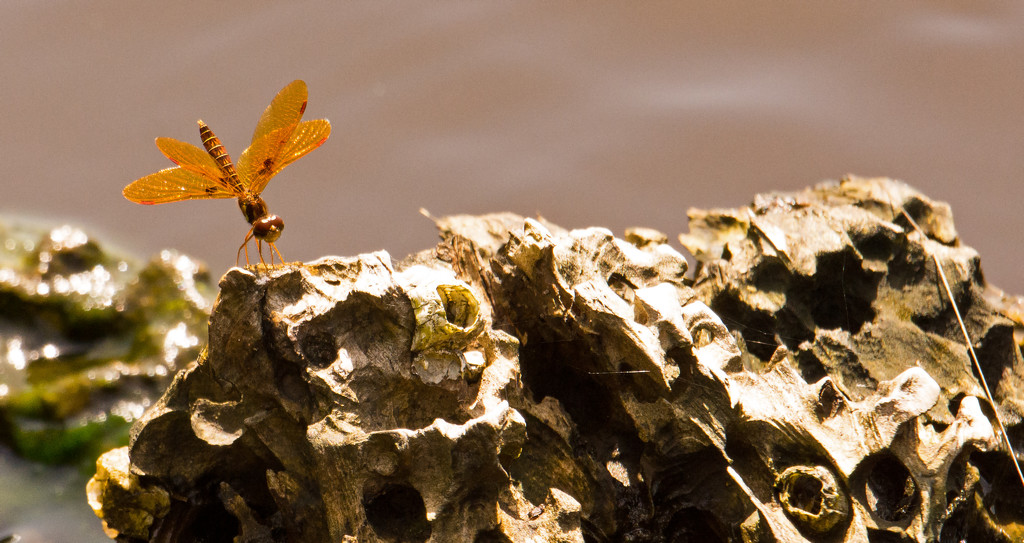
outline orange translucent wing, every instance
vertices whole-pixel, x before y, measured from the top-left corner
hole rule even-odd
[[[282,147],[288,141],[299,122],[305,109],[308,95],[306,84],[300,79],[289,84],[278,93],[260,117],[250,145],[242,154],[236,164],[242,184],[254,195],[260,191],[252,191],[252,182],[257,178],[257,172],[269,172],[268,165],[274,164]]]
[[[225,188],[218,182],[180,167],[172,167],[136,180],[124,188],[123,193],[126,199],[139,204],[157,204],[196,199],[232,198],[236,195]]]
[[[288,165],[322,145],[328,138],[331,132],[331,126],[329,121],[324,119],[301,122],[278,155],[280,164],[274,171],[274,175]]]
[[[285,87],[278,93],[262,114],[253,135],[251,143],[254,143],[272,133],[287,129],[293,129],[299,122],[306,107],[308,93],[306,83],[301,80],[296,80]],[[288,138],[290,132],[283,137]]]
[[[271,171],[277,160],[277,155],[290,134],[291,128],[287,128],[270,133],[255,141],[246,149],[242,152],[236,164],[237,173],[241,183],[251,194],[259,194],[252,189],[253,183],[258,181],[264,177],[269,177]]]
[[[322,119],[302,122],[293,131],[289,139],[282,144],[277,144],[280,134],[272,133],[254,143],[245,151],[239,161],[239,175],[243,183],[253,195],[261,193],[271,178],[288,165],[322,145],[329,137],[331,130],[329,121]],[[265,157],[256,162],[252,160],[257,157]],[[277,149],[272,156],[271,149]]]
[[[194,145],[171,138],[162,137],[156,139],[156,145],[165,156],[183,169],[197,174],[220,185],[230,192],[235,193],[230,182],[226,181],[228,174],[224,172],[218,164],[207,151]]]

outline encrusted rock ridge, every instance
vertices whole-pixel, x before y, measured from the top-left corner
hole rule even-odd
[[[210,322],[208,350],[176,377],[163,396],[133,427],[130,446],[103,455],[88,494],[109,535],[123,541],[212,541],[591,542],[632,541],[840,542],[1020,541],[1024,493],[992,417],[1001,416],[1015,445],[1024,446],[1020,302],[985,283],[977,252],[959,242],[949,208],[894,180],[851,177],[797,192],[760,195],[746,208],[689,212],[690,231],[679,239],[697,260],[693,271],[664,234],[637,227],[620,239],[604,228],[566,230],[542,220],[503,214],[438,218],[441,244],[396,263],[384,252],[268,268],[231,269],[223,278]],[[942,262],[996,403],[986,401],[930,255]],[[920,225],[924,235],[912,228],[902,209]]]

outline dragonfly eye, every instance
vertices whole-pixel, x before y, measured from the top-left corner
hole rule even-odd
[[[283,221],[278,215],[267,215],[257,220],[253,225],[253,234],[257,239],[272,243],[276,241],[280,236],[283,230]]]

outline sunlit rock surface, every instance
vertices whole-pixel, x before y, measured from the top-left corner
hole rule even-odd
[[[197,357],[206,339],[206,324],[215,291],[204,269],[193,259],[167,250],[145,265],[112,251],[74,226],[47,227],[14,220],[0,221],[0,362],[0,440],[23,457],[44,462],[92,462],[103,450],[126,442],[129,427],[164,389],[175,372]]]
[[[96,474],[86,486],[86,493],[89,504],[104,523],[104,530],[112,539],[122,534],[128,537],[143,538],[148,537],[149,529],[155,518],[166,516],[170,501],[168,493],[158,486],[148,487],[142,484],[138,476],[131,472],[127,447],[120,447],[107,452],[98,459]],[[107,528],[108,523],[118,526],[118,530]]]
[[[751,208],[691,212],[691,231],[682,241],[699,258],[695,277],[686,277],[687,263],[661,233],[634,228],[622,240],[601,228],[567,231],[550,224],[509,214],[441,218],[442,244],[396,264],[384,252],[264,269],[233,269],[225,275],[211,321],[209,352],[177,375],[166,393],[133,428],[129,455],[107,458],[138,477],[140,496],[165,490],[171,505],[149,525],[148,540],[306,541],[789,541],[1019,541],[1024,493],[994,429],[992,409],[981,393],[928,254],[939,254],[1012,438],[1021,442],[1021,356],[1014,336],[1017,301],[985,286],[977,253],[959,244],[948,207],[890,180],[850,179],[798,193],[759,196]],[[927,239],[912,231],[899,214],[901,205],[923,226]],[[120,526],[108,513],[107,529],[128,535],[137,525]],[[107,476],[91,487],[101,508]]]

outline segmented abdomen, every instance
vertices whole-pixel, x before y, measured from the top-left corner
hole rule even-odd
[[[203,145],[209,154],[213,157],[220,167],[227,175],[226,181],[230,184],[232,188],[238,192],[244,192],[243,188],[239,180],[234,166],[230,157],[219,140],[208,126],[201,119],[198,122]]]

